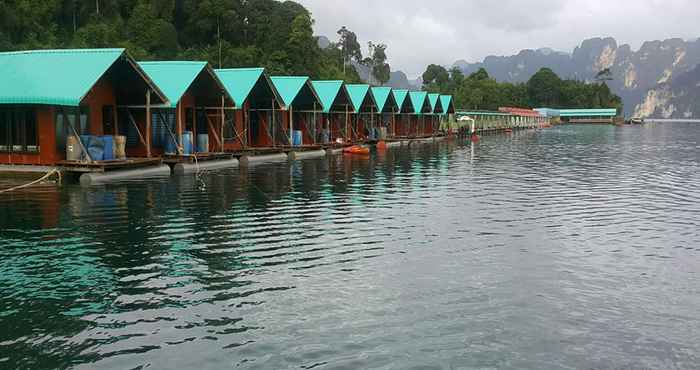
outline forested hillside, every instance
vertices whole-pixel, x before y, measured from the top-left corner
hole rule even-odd
[[[301,5],[292,1],[256,0],[1,0],[0,5],[0,51],[11,50],[63,48],[124,47],[138,60],[174,59],[207,60],[215,67],[237,67],[264,66],[272,74],[306,75],[322,79],[345,79],[350,82],[360,80],[353,68],[343,68],[343,64],[349,64],[349,48],[359,48],[353,32],[339,34],[341,43],[321,49],[313,35],[313,21],[308,10]],[[342,43],[348,35],[353,36],[356,44]],[[388,68],[385,57],[376,64]],[[371,58],[365,58],[370,62],[376,62]],[[363,60],[360,52],[357,59]]]
[[[434,64],[429,66],[422,76],[427,91],[438,92],[452,94],[457,107],[466,109],[495,110],[501,107],[526,107],[537,108],[541,107],[560,108],[616,108],[621,112],[623,107],[620,97],[611,92],[606,82],[605,74],[601,74],[597,83],[587,83],[582,81],[562,79],[550,69],[542,68],[524,83],[499,82],[490,76],[486,70],[482,68],[466,77],[459,68],[455,67],[449,71],[443,67]]]

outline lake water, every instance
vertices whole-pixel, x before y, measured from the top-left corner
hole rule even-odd
[[[85,189],[75,185],[41,185],[29,191],[0,196],[0,368],[151,369],[361,369],[577,368],[590,369],[691,369],[700,367],[700,125],[676,123],[640,127],[572,126],[483,137],[479,143],[459,142],[420,145],[363,158],[338,157],[206,174],[201,182],[191,178],[141,182]]]

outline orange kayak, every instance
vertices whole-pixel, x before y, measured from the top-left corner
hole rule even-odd
[[[366,147],[358,146],[352,146],[343,149],[343,152],[347,154],[356,154],[367,155],[370,153],[370,149]]]

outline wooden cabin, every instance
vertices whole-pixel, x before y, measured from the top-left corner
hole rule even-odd
[[[375,127],[385,130],[386,137],[375,139],[385,139],[394,137],[395,115],[398,110],[398,106],[392,93],[392,88],[388,87],[372,87],[371,92],[377,104],[377,116],[378,122]]]
[[[317,122],[321,115],[323,109],[322,104],[311,83],[310,77],[302,76],[272,76],[271,80],[283,103],[278,111],[280,124],[277,138],[281,140],[276,143],[282,146],[295,146],[316,145],[320,132]],[[292,134],[296,131],[301,131],[301,137],[297,143]]]
[[[227,111],[226,122],[224,129],[224,147],[227,152],[236,152],[251,149],[262,149],[274,147],[280,139],[276,137],[277,125],[274,112],[280,107],[282,100],[269,77],[263,68],[235,68],[233,69],[216,69],[215,72],[234,101],[235,109],[231,112]]]
[[[369,131],[373,126],[375,122],[375,113],[377,110],[377,105],[369,85],[365,84],[348,84],[346,87],[354,108],[353,114],[351,117],[350,131],[351,142],[355,143],[362,142],[368,139]]]
[[[455,126],[456,121],[454,116],[455,112],[455,108],[453,99],[451,95],[440,95],[440,102],[443,109],[443,113],[441,115],[440,127],[440,131],[441,131],[447,134],[452,134],[456,133],[453,126]]]
[[[440,98],[440,94],[432,93],[428,95],[428,99],[430,104],[431,112],[427,116],[429,122],[426,127],[424,134],[428,136],[434,136],[438,132],[442,115],[444,111],[441,102]]]
[[[140,105],[148,112],[154,104],[168,104],[168,99],[124,49],[84,49],[80,50],[43,50],[0,53],[0,138],[0,164],[11,165],[21,164],[54,166],[66,164],[67,152],[71,153],[72,162],[102,162],[105,158],[111,162],[127,160],[119,153],[115,153],[114,149],[106,147],[107,137],[114,146],[114,135],[119,135],[126,124],[117,107],[123,105]],[[88,135],[99,136],[103,152],[91,150]],[[146,155],[150,154],[150,141],[143,138],[135,143]],[[148,137],[150,130],[143,134]]]
[[[431,113],[431,108],[427,92],[419,91],[412,91],[408,93],[414,109],[413,113],[410,118],[409,132],[408,136],[414,138],[424,137],[426,129],[426,114]]]
[[[223,153],[225,148],[223,139],[225,111],[233,108],[234,102],[208,62],[186,61],[155,61],[138,63],[142,69],[160,88],[169,100],[169,104],[159,105],[151,109],[151,120],[152,124],[151,137],[152,154],[161,155],[176,160],[185,158],[197,153],[203,160],[209,153]],[[144,156],[145,154],[141,148],[127,146],[127,153],[133,156]],[[145,120],[137,121],[138,130],[145,130]],[[126,106],[127,114],[133,118],[132,110],[141,108]],[[129,137],[136,137],[133,129],[128,132]]]
[[[312,81],[312,85],[321,102],[323,108],[320,126],[322,133],[319,143],[323,145],[328,144],[340,144],[352,141],[349,135],[350,129],[350,116],[354,109],[345,85],[342,80],[331,80],[327,81]]]
[[[399,138],[408,137],[410,133],[411,121],[411,116],[414,112],[414,108],[412,104],[412,100],[408,96],[410,91],[401,89],[392,89],[392,94],[399,108],[396,113],[394,119],[394,123],[393,136]]]

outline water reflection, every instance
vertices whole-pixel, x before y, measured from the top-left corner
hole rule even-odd
[[[4,367],[51,368],[224,367],[261,368],[312,367],[348,368],[429,366],[538,368],[557,367],[691,367],[698,363],[697,268],[699,205],[697,188],[700,127],[663,124],[644,128],[568,127],[483,137],[479,142],[451,141],[391,149],[368,157],[342,156],[204,174],[205,187],[193,177],[83,188],[49,185],[0,197],[0,363]]]

